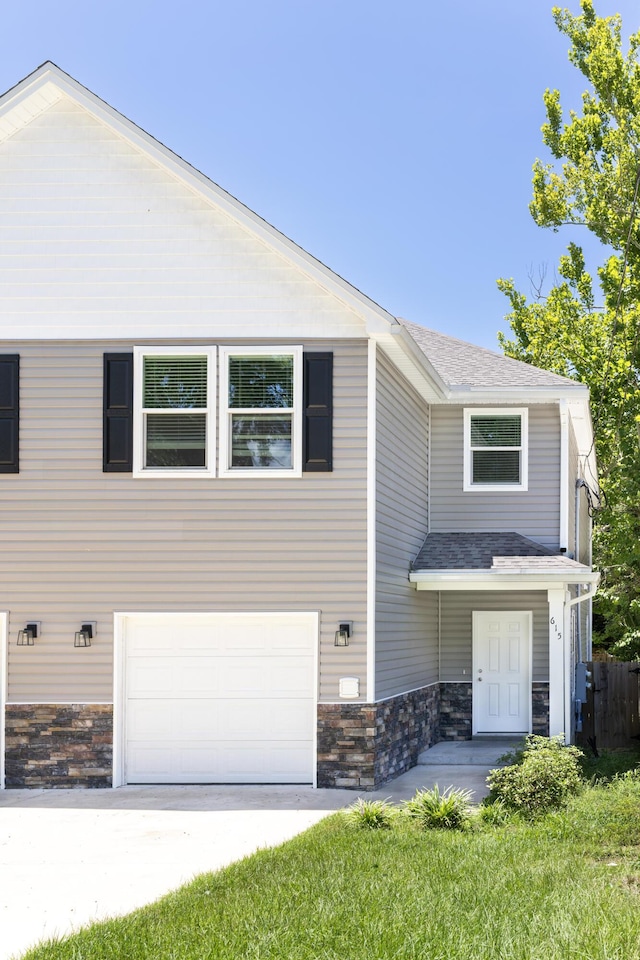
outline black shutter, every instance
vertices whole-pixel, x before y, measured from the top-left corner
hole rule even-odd
[[[332,472],[333,372],[333,353],[304,353],[304,427],[303,470],[307,472]]]
[[[103,472],[131,472],[133,452],[133,353],[111,353],[104,355],[103,424]]]
[[[20,360],[19,355],[0,355],[0,473],[19,473],[19,368]]]

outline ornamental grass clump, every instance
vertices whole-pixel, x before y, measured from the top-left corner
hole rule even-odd
[[[367,800],[359,798],[345,810],[345,819],[352,825],[359,828],[373,830],[390,829],[394,814],[394,808],[387,800]]]
[[[451,786],[447,788],[441,793],[437,784],[431,789],[418,790],[414,797],[404,803],[403,810],[411,818],[415,820],[425,829],[462,829],[469,823],[471,814],[471,803],[473,792],[468,790],[455,789]]]
[[[490,771],[487,781],[490,791],[490,800],[503,802],[506,806],[527,816],[533,816],[563,807],[572,795],[577,794],[583,785],[580,766],[582,754],[578,748],[564,745],[562,737],[549,738],[531,735],[526,740],[523,748],[517,752],[514,764]]]

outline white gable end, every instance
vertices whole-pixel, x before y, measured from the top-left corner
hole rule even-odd
[[[2,118],[4,139],[0,144],[0,310],[2,339],[227,338],[359,337],[365,335],[365,316],[332,292],[202,192],[187,185],[154,158],[66,95],[55,97],[49,83],[17,108],[24,122],[19,126],[15,112]]]

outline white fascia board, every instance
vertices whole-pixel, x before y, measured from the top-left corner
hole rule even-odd
[[[398,321],[388,312],[300,247],[270,224],[183,159],[61,70],[55,64],[48,62],[7,93],[0,101],[0,119],[12,110],[17,110],[16,121],[20,116],[18,108],[40,88],[46,89],[51,97],[54,87],[106,125],[136,148],[146,154],[189,188],[194,190],[260,239],[272,249],[301,269],[321,286],[363,317],[367,333],[388,332]],[[21,127],[33,117],[25,115]]]
[[[574,430],[580,456],[586,459],[585,479],[598,483],[598,475],[594,441],[594,434],[588,393],[584,398],[568,398],[568,408]]]
[[[592,571],[581,571],[571,575],[564,571],[543,573],[525,568],[519,573],[500,573],[492,571],[466,571],[460,570],[414,571],[410,573],[409,580],[418,590],[441,591],[480,590],[541,590],[556,589],[573,584],[592,584],[595,590],[600,578],[600,573]]]
[[[554,386],[538,386],[524,385],[520,387],[482,387],[454,386],[449,388],[447,399],[449,403],[482,404],[526,403],[531,404],[554,402],[562,400],[571,401],[588,399],[588,388],[577,383],[575,388],[570,386],[565,389],[559,389]]]
[[[392,333],[369,335],[390,359],[394,366],[414,388],[419,395],[429,403],[441,401],[443,397],[440,380],[432,369],[427,359],[416,346],[406,342],[404,337],[396,335],[396,327]]]

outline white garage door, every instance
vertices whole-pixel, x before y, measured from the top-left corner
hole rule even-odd
[[[313,614],[136,614],[124,618],[125,684],[125,783],[312,783],[316,718],[315,652],[317,641],[317,615]]]

